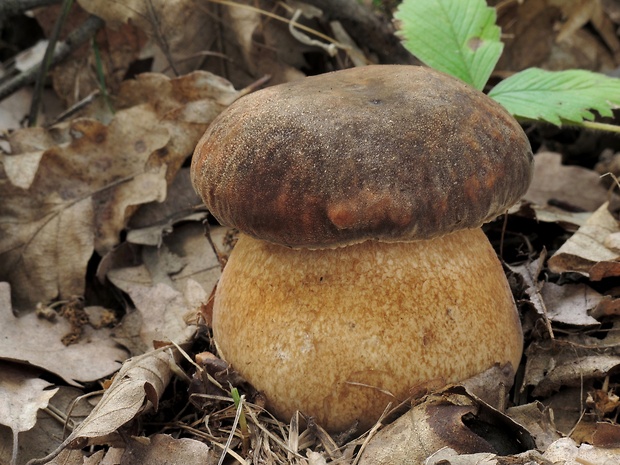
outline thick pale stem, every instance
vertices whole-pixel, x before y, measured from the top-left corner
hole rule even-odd
[[[292,249],[241,236],[224,271],[217,291],[213,319],[215,338],[224,356],[247,380],[264,393],[273,412],[287,421],[296,410],[312,416],[330,431],[344,430],[358,420],[362,429],[369,428],[379,417],[388,403],[398,403],[415,391],[465,379],[497,364],[519,364],[522,348],[521,328],[511,293],[496,255],[481,230],[466,230],[432,240],[407,243],[386,243],[371,241],[343,248],[327,250]]]

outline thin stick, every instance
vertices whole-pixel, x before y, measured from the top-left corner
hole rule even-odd
[[[63,0],[3,0],[0,3],[0,22],[6,18],[20,14],[31,9],[60,3]]]
[[[104,21],[97,16],[91,15],[79,28],[73,31],[67,38],[65,42],[60,44],[56,47],[50,63],[51,68],[66,58],[77,48],[92,37],[100,28],[104,26]],[[9,80],[0,86],[0,100],[1,100],[12,94],[21,88],[34,82],[41,66],[41,62]]]
[[[61,30],[64,25],[73,4],[73,0],[63,0],[61,12],[57,19],[52,32],[49,38],[48,45],[45,52],[37,77],[29,114],[28,119],[28,126],[32,127],[36,125],[38,114],[40,107],[43,88],[54,54],[55,49]]]

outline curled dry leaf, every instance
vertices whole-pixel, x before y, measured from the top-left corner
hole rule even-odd
[[[178,226],[163,239],[162,247],[143,246],[141,255],[142,265],[112,269],[107,274],[108,279],[116,286],[129,295],[141,317],[131,325],[125,319],[122,326],[116,333],[124,339],[133,340],[134,351],[141,352],[152,346],[153,340],[169,340],[183,344],[193,333],[195,326],[188,326],[188,321],[194,321],[202,305],[206,302],[220,275],[221,269],[217,258],[205,237],[203,224],[196,222],[189,222]],[[214,228],[216,238],[223,232],[225,228]],[[130,313],[129,317],[136,320],[135,316]]]
[[[563,387],[581,386],[590,381],[604,378],[612,370],[616,370],[620,365],[620,356],[596,352],[595,340],[603,347],[606,341],[595,338],[581,338],[579,346],[585,346],[589,341],[590,349],[579,350],[577,346],[567,351],[567,343],[563,344],[546,341],[538,343],[533,343],[527,348],[526,353],[527,358],[524,381],[524,385],[533,386],[532,395],[536,397],[546,397]]]
[[[424,462],[432,454],[445,447],[451,448],[462,454],[470,453],[513,454],[534,446],[534,442],[527,432],[512,420],[470,394],[461,386],[452,386],[439,393],[430,395],[408,412],[376,434],[368,443],[359,461],[359,465],[401,465]]]
[[[567,241],[563,244],[549,260],[548,265],[551,270],[558,273],[567,272],[576,272],[587,276],[592,280],[597,281],[607,277],[620,276],[620,252],[611,249],[606,245],[606,241],[610,235],[620,232],[618,221],[609,213],[607,202],[593,213],[584,225]]]
[[[128,353],[111,340],[111,330],[104,328],[96,330],[87,325],[82,327],[83,333],[81,339],[75,344],[66,346],[60,341],[72,328],[67,320],[58,318],[54,321],[40,319],[33,312],[18,318],[11,313],[10,289],[8,283],[0,283],[0,339],[4,342],[0,347],[0,359],[19,361],[40,367],[62,378],[70,385],[79,386],[79,382],[93,382],[114,373],[120,366],[119,360],[124,360]]]
[[[552,443],[561,437],[560,433],[556,429],[552,412],[540,402],[534,402],[530,403],[509,408],[506,413],[515,421],[526,429],[532,436],[535,442],[537,449],[544,450]]]
[[[170,380],[172,376],[170,364],[174,359],[170,348],[162,348],[127,360],[116,375],[111,385],[106,391],[100,401],[85,420],[79,424],[51,456],[55,456],[66,447],[75,448],[81,448],[88,444],[98,444],[109,443],[114,440],[110,436],[121,427],[133,419],[146,408],[153,407],[157,409],[159,399]]]

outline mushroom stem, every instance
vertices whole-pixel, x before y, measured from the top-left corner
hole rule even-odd
[[[286,421],[298,410],[313,417],[328,431],[342,431],[359,421],[359,430],[370,428],[390,402],[395,404],[409,397],[411,391],[441,382],[458,382],[498,364],[518,366],[522,350],[522,333],[513,298],[494,250],[480,229],[458,231],[436,239],[413,242],[388,242],[369,241],[341,248],[325,250],[292,249],[242,235],[231,255],[217,288],[213,317],[214,336],[223,357],[266,397],[271,411]]]

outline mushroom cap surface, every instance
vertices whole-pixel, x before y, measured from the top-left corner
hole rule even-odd
[[[344,431],[357,422],[362,432],[375,423],[390,402],[394,407],[414,392],[464,380],[496,365],[510,364],[516,370],[522,354],[522,332],[514,301],[499,260],[482,229],[460,231],[428,241],[386,243],[372,240],[342,248],[320,250],[294,249],[241,235],[224,270],[217,288],[213,312],[214,337],[222,356],[247,380],[265,395],[268,409],[287,423],[297,409],[331,432]]]
[[[248,95],[235,102],[212,122],[195,150],[191,171],[194,186],[213,215],[223,224],[237,228],[253,237],[293,247],[323,248],[341,246],[373,239],[383,241],[410,241],[437,237],[459,229],[474,228],[504,212],[525,193],[532,175],[532,155],[529,143],[521,127],[504,108],[487,96],[457,79],[425,67],[394,65],[375,65],[329,73],[267,88]]]

